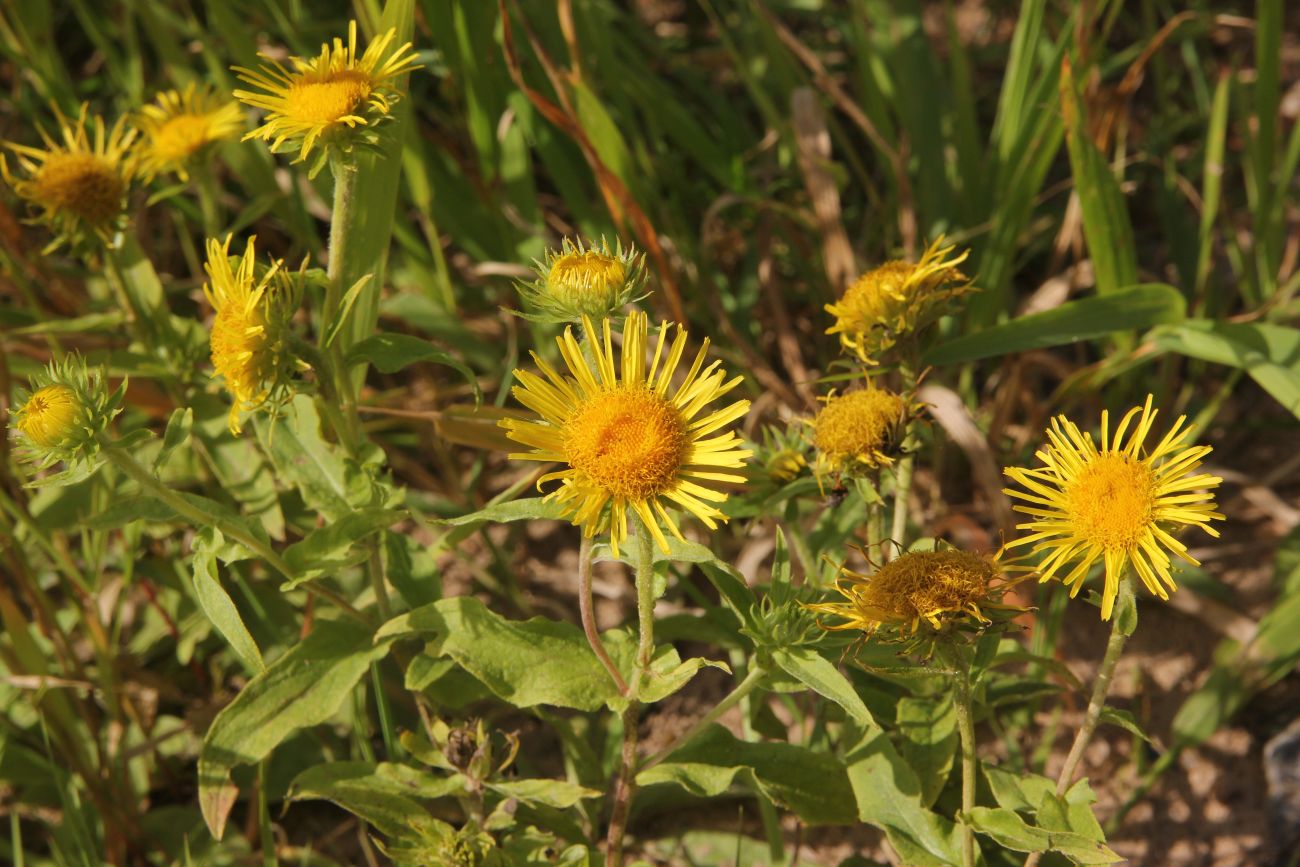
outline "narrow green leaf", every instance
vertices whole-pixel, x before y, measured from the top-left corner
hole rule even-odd
[[[370,363],[383,373],[394,373],[414,363],[428,361],[452,368],[459,372],[472,388],[477,399],[482,399],[477,377],[471,369],[453,356],[422,338],[394,332],[382,332],[370,336],[351,347],[345,358],[349,366],[361,363]]]
[[[304,582],[354,564],[367,555],[370,550],[359,544],[367,537],[394,524],[406,514],[399,509],[369,508],[348,513],[341,518],[311,532],[302,540],[284,549],[283,556],[295,574],[295,579],[284,584],[282,589],[290,589]]]
[[[336,804],[370,824],[380,833],[394,838],[436,837],[447,827],[436,819],[416,798],[432,799],[466,793],[467,781],[460,774],[440,778],[424,771],[393,763],[333,762],[312,767],[296,776],[287,795],[290,801],[325,800]]]
[[[475,512],[451,518],[436,520],[437,524],[455,527],[493,522],[501,523],[525,520],[563,520],[562,505],[554,501],[545,501],[541,496],[496,504]]]
[[[162,445],[152,464],[152,472],[156,475],[172,453],[189,439],[192,430],[194,417],[192,408],[187,407],[174,410],[164,431]]]
[[[1231,366],[1245,371],[1287,410],[1300,417],[1300,329],[1260,323],[1238,323],[1195,319],[1160,328],[1151,336],[1157,347],[1214,363]]]
[[[540,805],[560,809],[566,809],[575,805],[582,800],[601,796],[601,792],[564,780],[533,779],[494,782],[488,783],[486,787],[501,795],[532,805]]]
[[[975,830],[990,837],[1004,847],[1020,852],[1039,852],[1052,851],[1059,852],[1079,864],[1107,864],[1124,860],[1103,843],[1091,840],[1082,835],[1069,832],[1051,831],[1030,825],[1016,812],[1000,808],[975,807],[967,819]]]
[[[940,698],[920,697],[905,697],[899,700],[896,713],[896,727],[901,737],[899,751],[903,759],[915,772],[921,787],[921,804],[930,808],[945,786],[953,766],[958,744],[955,709],[950,696]]]
[[[216,551],[222,547],[224,540],[221,533],[214,529],[200,531],[195,544],[193,556],[192,587],[199,607],[251,674],[259,674],[267,670],[260,650],[245,624],[236,606],[218,578]]]
[[[777,648],[772,653],[773,661],[784,671],[814,691],[839,705],[862,727],[867,730],[876,729],[876,723],[869,711],[848,680],[834,665],[811,648],[803,647]]]

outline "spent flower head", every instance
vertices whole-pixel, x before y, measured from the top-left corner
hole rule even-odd
[[[1017,527],[1030,533],[1007,546],[1032,545],[1031,555],[1043,555],[1038,567],[1045,582],[1073,563],[1062,579],[1076,596],[1093,565],[1100,560],[1105,572],[1101,617],[1109,620],[1125,569],[1130,564],[1149,591],[1165,601],[1176,586],[1170,571],[1171,553],[1192,564],[1199,564],[1171,533],[1184,526],[1195,526],[1216,537],[1220,534],[1209,523],[1221,519],[1212,492],[1222,479],[1196,470],[1212,448],[1187,444],[1192,432],[1181,415],[1154,448],[1144,446],[1157,414],[1149,394],[1143,406],[1130,409],[1111,434],[1108,412],[1102,412],[1100,446],[1063,415],[1053,419],[1046,433],[1050,443],[1035,454],[1043,465],[1036,469],[1008,468],[1003,472],[1025,490],[1006,489],[1006,494],[1023,502],[1014,509],[1033,518]]]
[[[242,258],[235,260],[229,253],[231,237],[223,241],[208,239],[206,270],[208,277],[204,292],[215,313],[210,336],[211,359],[217,376],[221,377],[233,398],[229,421],[231,433],[240,434],[240,414],[269,406],[274,409],[290,395],[290,378],[293,371],[304,366],[291,351],[291,319],[298,308],[302,275],[287,273],[282,260],[272,260],[266,267],[256,263],[255,238],[249,238]]]
[[[631,246],[625,251],[620,240],[611,251],[604,237],[599,243],[564,238],[558,250],[548,250],[542,262],[535,262],[536,280],[516,284],[524,303],[534,312],[520,314],[531,320],[550,323],[579,322],[586,316],[596,320],[613,315],[625,305],[645,297],[643,290],[646,274],[644,255]]]
[[[858,475],[864,470],[890,465],[899,448],[913,410],[906,399],[890,390],[869,386],[837,395],[831,394],[824,398],[824,406],[811,421],[813,445],[818,449],[814,471],[819,480],[829,474]]]
[[[969,256],[969,250],[952,257],[955,246],[944,247],[941,237],[929,246],[917,264],[895,259],[865,273],[855,281],[838,301],[824,308],[835,317],[835,322],[825,333],[838,334],[843,348],[868,365],[879,364],[883,355],[905,336],[914,334],[941,316],[952,299],[971,291],[971,285],[957,267]]]
[[[71,120],[56,111],[60,127],[60,137],[54,140],[43,130],[38,130],[45,146],[40,148],[8,142],[4,144],[14,154],[22,175],[12,173],[6,159],[0,158],[0,170],[5,182],[36,211],[33,221],[47,225],[55,237],[45,249],[47,253],[65,244],[76,249],[108,243],[125,223],[127,196],[136,166],[129,150],[136,133],[127,128],[125,118],[121,118],[109,129],[101,116],[89,116],[87,105],[83,104],[77,119]]]
[[[20,436],[19,457],[43,469],[63,460],[71,469],[93,467],[99,448],[97,438],[105,432],[110,422],[121,410],[126,383],[111,393],[106,389],[104,371],[89,368],[80,356],[74,354],[55,360],[31,379],[29,391],[18,390],[11,425]]]
[[[160,174],[175,173],[183,180],[188,180],[188,170],[196,160],[204,159],[213,144],[234,138],[244,129],[244,116],[239,104],[220,96],[210,86],[191,83],[183,91],[169,90],[158,94],[154,102],[141,108],[133,122],[143,136],[137,148],[141,172],[148,181]]]
[[[361,53],[358,49],[356,21],[350,21],[346,45],[339,37],[324,45],[315,58],[290,57],[290,69],[265,54],[260,55],[269,62],[257,70],[233,67],[239,78],[257,90],[235,90],[234,96],[247,104],[266,111],[265,123],[243,137],[270,141],[271,152],[292,151],[298,154],[296,162],[303,162],[320,145],[319,157],[309,172],[314,176],[331,157],[348,157],[356,147],[374,147],[379,141],[376,128],[391,119],[393,107],[403,94],[397,79],[420,66],[409,42],[397,46],[394,28],[377,35]]]
[[[905,640],[916,636],[919,631],[946,632],[953,628],[978,629],[992,622],[995,611],[1000,616],[1022,610],[1002,602],[1004,593],[1016,580],[1008,578],[999,553],[991,556],[957,550],[938,549],[903,553],[866,575],[841,566],[835,586],[842,600],[807,605],[815,613],[840,618],[841,622],[821,623],[826,630],[857,630],[870,637],[884,629],[887,638]]]
[[[628,512],[638,516],[663,551],[669,551],[662,527],[682,539],[677,522],[667,509],[677,507],[696,516],[711,530],[726,518],[716,505],[726,500],[728,495],[700,482],[743,482],[745,478],[729,470],[740,469],[752,453],[733,430],[719,433],[748,412],[749,400],[741,400],[702,415],[707,405],[734,389],[743,378],[728,379],[716,360],[706,366],[707,338],[683,379],[674,385],[673,379],[686,348],[687,334],[677,326],[661,323],[647,368],[648,319],[638,310],[624,320],[621,360],[615,356],[609,319],[603,320],[599,329],[587,318],[583,323],[588,345],[581,345],[570,327],[556,340],[569,374],[564,376],[533,352],[541,376],[526,370],[514,371],[520,383],[512,392],[518,401],[541,416],[535,421],[508,419],[501,422],[510,438],[531,448],[511,458],[561,463],[564,469],[544,475],[537,483],[561,482],[546,498],[560,502],[566,515],[590,537],[609,529],[614,555],[627,535]]]

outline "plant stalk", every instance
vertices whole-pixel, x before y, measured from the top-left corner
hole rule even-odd
[[[1099,723],[1116,667],[1128,638],[1121,626],[1130,607],[1135,605],[1134,593],[1130,579],[1125,575],[1119,580],[1118,598],[1112,614],[1111,631],[1104,656],[1094,682],[1093,689],[1084,719],[1076,735],[1057,780],[1055,792],[1058,797],[1064,796],[1070,787],[1085,750]],[[1024,863],[1024,867],[1033,867],[1040,861],[1043,852],[1031,853]]]
[[[977,860],[974,832],[968,818],[976,804],[977,760],[970,677],[970,667],[968,661],[953,672],[954,700],[960,739],[962,771],[962,799],[961,846],[963,867],[975,867]]]
[[[584,534],[581,541],[579,556],[579,603],[581,620],[585,635],[594,653],[605,668],[621,694],[625,696],[629,696],[629,688],[608,653],[599,634],[595,620],[592,595],[592,554],[593,540]]]

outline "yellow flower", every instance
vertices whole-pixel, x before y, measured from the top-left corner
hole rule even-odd
[[[271,141],[271,150],[279,153],[286,145],[300,153],[296,162],[305,160],[319,141],[328,150],[348,153],[356,142],[374,144],[373,127],[388,119],[400,95],[396,79],[418,67],[410,42],[392,49],[397,32],[391,29],[377,36],[362,53],[358,53],[356,21],[350,21],[347,45],[337,37],[331,46],[324,43],[316,58],[291,57],[292,70],[263,54],[270,64],[256,70],[234,67],[239,78],[260,91],[235,90],[234,96],[247,104],[267,111],[266,123],[243,137]]]
[[[948,301],[969,291],[971,287],[957,267],[968,257],[969,250],[949,259],[955,246],[942,247],[942,237],[926,250],[920,262],[915,264],[899,260],[892,261],[864,274],[852,284],[839,301],[824,308],[835,317],[835,324],[825,332],[839,335],[842,346],[867,364],[878,364],[881,355],[895,345],[899,338],[918,331],[942,315]]]
[[[706,405],[735,388],[743,378],[727,380],[717,361],[705,366],[707,339],[683,379],[674,389],[671,381],[686,348],[686,332],[662,323],[647,370],[648,324],[645,313],[631,312],[624,323],[621,362],[615,359],[609,319],[598,332],[589,318],[582,324],[591,341],[584,349],[569,328],[557,341],[570,375],[562,375],[533,353],[542,377],[525,370],[514,371],[521,385],[512,390],[518,401],[541,415],[538,421],[503,420],[508,437],[533,449],[510,457],[563,463],[567,468],[541,477],[538,484],[559,480],[561,486],[546,496],[562,504],[565,514],[590,537],[608,527],[615,556],[627,533],[628,510],[635,512],[664,552],[669,548],[661,526],[682,539],[675,520],[664,506],[676,506],[698,517],[710,530],[726,519],[714,504],[723,502],[728,495],[696,482],[744,482],[743,476],[718,470],[740,468],[751,454],[734,431],[716,433],[749,412],[749,401],[741,400],[698,418]],[[594,360],[594,371],[584,351]]]
[[[250,238],[237,268],[233,268],[229,250],[230,236],[223,243],[209,238],[206,270],[209,280],[204,287],[205,295],[215,311],[210,338],[211,359],[216,373],[234,398],[229,419],[230,431],[236,435],[241,433],[240,414],[260,408],[286,387],[288,370],[293,364],[288,342],[288,324],[298,304],[297,283],[283,270],[283,261],[275,260],[264,270],[256,265],[254,238]]]
[[[1170,574],[1171,552],[1190,563],[1198,564],[1170,531],[1191,524],[1217,537],[1209,522],[1221,518],[1210,490],[1222,481],[1217,476],[1195,472],[1211,447],[1184,444],[1192,430],[1184,427],[1185,417],[1180,417],[1152,451],[1143,448],[1156,416],[1149,395],[1143,407],[1130,409],[1111,436],[1107,412],[1102,413],[1100,448],[1063,415],[1053,419],[1047,433],[1050,444],[1036,453],[1043,466],[1039,469],[1006,468],[1005,474],[1028,490],[1006,490],[1007,494],[1029,504],[1014,507],[1034,519],[1018,527],[1032,532],[1007,547],[1033,544],[1032,554],[1046,553],[1039,566],[1042,581],[1047,581],[1068,563],[1076,564],[1062,579],[1075,596],[1093,564],[1102,559],[1106,573],[1101,616],[1109,620],[1126,564],[1130,564],[1149,590],[1163,600],[1176,586]]]
[[[896,628],[901,636],[914,635],[923,622],[935,630],[942,630],[947,622],[966,620],[990,623],[986,610],[1018,610],[1001,602],[1002,594],[1014,581],[1006,581],[999,556],[986,556],[952,549],[903,553],[868,576],[842,567],[835,587],[845,600],[805,605],[811,611],[840,618],[844,622],[822,625],[829,630],[859,630],[870,636],[883,626]]]
[[[134,122],[144,137],[139,150],[141,172],[149,179],[166,172],[174,172],[183,180],[188,180],[188,164],[212,144],[232,138],[242,131],[244,124],[243,114],[238,104],[221,98],[209,87],[200,88],[193,82],[183,91],[171,90],[159,94],[153,104],[142,107]]]
[[[815,473],[820,479],[826,473],[884,466],[892,463],[891,453],[896,447],[909,417],[909,408],[904,398],[888,390],[868,386],[864,388],[825,398],[825,405],[812,422],[814,444],[818,451]]]
[[[619,308],[644,296],[639,293],[645,279],[644,256],[631,246],[625,251],[619,241],[612,251],[603,237],[599,244],[565,238],[559,250],[548,250],[543,261],[536,263],[537,279],[530,283],[519,283],[518,288],[527,305],[538,312],[524,315],[528,319],[549,322],[579,322],[584,315],[596,319],[614,314]]]
[[[58,383],[37,389],[19,409],[15,427],[36,446],[42,449],[58,448],[70,442],[77,432],[82,411],[81,403],[74,391],[66,385]]]
[[[107,132],[102,116],[88,117],[88,106],[84,105],[75,123],[59,115],[61,138],[57,142],[41,131],[44,149],[6,142],[27,176],[17,179],[10,171],[7,161],[0,159],[0,173],[18,195],[39,210],[36,220],[45,223],[56,236],[47,251],[65,242],[76,246],[93,236],[106,243],[120,227],[124,219],[126,197],[135,167],[127,153],[136,133],[127,128],[122,118]]]

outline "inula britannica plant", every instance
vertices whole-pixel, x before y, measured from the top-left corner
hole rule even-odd
[[[1292,777],[1300,515],[1297,265],[1295,67],[1285,4],[1123,16],[1115,4],[764,3],[640,4],[380,0],[351,7],[255,1],[236,4],[14,4],[0,13],[5,128],[0,166],[0,462],[0,854],[27,865],[410,865],[414,867],[1026,867],[1068,864],[1283,864],[1300,835],[1261,806]]]

